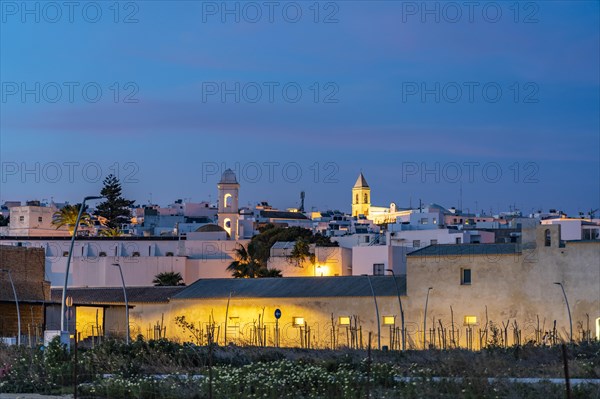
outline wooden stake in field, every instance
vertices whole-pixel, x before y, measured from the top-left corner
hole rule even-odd
[[[456,348],[457,346],[455,338],[454,323],[453,310],[452,306],[450,306],[451,316],[451,343],[452,347]]]
[[[370,391],[371,369],[371,337],[372,333],[370,331],[369,334],[368,346],[367,355],[367,368],[366,375],[367,373],[366,384],[366,398],[369,399],[370,397]]]

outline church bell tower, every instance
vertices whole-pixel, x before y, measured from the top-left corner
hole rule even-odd
[[[240,184],[237,181],[235,173],[231,169],[227,169],[222,175],[221,179],[218,184],[218,225],[224,229],[229,235],[230,239],[235,240],[239,239],[239,230],[238,226],[239,212],[239,200],[238,196]]]
[[[370,188],[366,180],[361,172],[358,177],[356,182],[352,190],[352,216],[356,216],[361,215],[368,216],[371,203],[370,192]]]

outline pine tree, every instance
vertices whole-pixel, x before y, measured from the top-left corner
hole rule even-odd
[[[130,207],[136,202],[133,200],[127,200],[121,196],[122,190],[119,180],[111,174],[112,175],[107,176],[103,182],[104,186],[101,191],[101,195],[107,199],[97,206],[96,214],[102,216],[108,220],[106,224],[108,228],[116,229],[121,227],[121,224],[130,222],[131,212]]]

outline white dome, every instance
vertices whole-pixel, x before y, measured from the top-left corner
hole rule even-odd
[[[219,183],[220,184],[238,184],[235,173],[230,169],[226,169],[223,174]]]

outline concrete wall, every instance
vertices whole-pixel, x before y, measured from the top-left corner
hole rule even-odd
[[[585,242],[560,244],[560,229],[556,226],[540,226],[536,232],[536,244],[518,254],[506,255],[430,256],[408,256],[407,276],[407,316],[411,321],[423,319],[427,288],[434,287],[429,296],[428,319],[429,327],[440,320],[446,328],[451,322],[450,306],[454,313],[454,320],[461,332],[459,339],[461,345],[466,345],[464,316],[477,316],[476,329],[484,328],[486,317],[486,306],[488,319],[499,325],[516,322],[522,331],[524,342],[535,338],[538,316],[540,321],[540,329],[551,330],[553,321],[557,320],[557,328],[561,338],[569,338],[569,322],[566,306],[561,289],[555,282],[562,283],[566,291],[572,314],[574,340],[578,337],[579,323],[587,327],[587,314],[590,319],[590,331],[595,335],[595,324],[600,315],[600,242]],[[471,285],[461,285],[461,269],[471,269],[472,281]],[[552,239],[551,246],[545,246],[544,233],[546,228],[550,229]],[[512,343],[512,329],[509,329],[510,343]]]
[[[125,282],[127,286],[153,286],[152,281],[157,274],[164,272],[180,272],[186,284],[190,284],[197,280],[197,275],[193,273],[188,274],[185,257],[171,256],[167,257],[107,257],[89,258],[83,258],[79,257],[72,260],[72,286],[79,287],[121,287],[122,283],[118,268],[111,264],[118,263],[121,265]],[[61,274],[64,279],[64,269]]]
[[[384,269],[392,269],[396,275],[406,274],[406,269],[405,265],[406,253],[412,250],[404,247],[385,245],[376,245],[365,247],[356,247],[352,248],[352,275],[359,275],[366,274],[373,275],[373,264],[378,263],[384,263]]]
[[[292,325],[293,317],[303,317],[311,330],[311,347],[324,348],[331,347],[332,313],[336,327],[336,347],[347,346],[347,336],[346,327],[339,328],[339,316],[357,316],[358,326],[362,327],[363,345],[367,345],[369,332],[372,332],[371,346],[377,348],[377,326],[373,297],[325,298],[237,298],[233,296],[230,302],[227,317],[227,342],[233,342],[237,344],[251,344],[255,336],[254,326],[258,324],[259,317],[265,321],[267,344],[272,347],[274,343],[275,319],[274,314],[275,309],[280,309],[282,314],[279,324],[281,346],[300,346],[300,329]],[[225,326],[227,299],[211,299],[209,300],[172,300],[169,305],[144,305],[133,309],[130,314],[131,324],[139,326],[139,330],[145,336],[149,326],[164,320],[168,338],[183,341],[193,341],[189,334],[175,324],[175,317],[184,315],[187,321],[203,326],[204,333],[210,320],[214,320],[219,329],[218,343],[225,344]],[[399,315],[398,297],[385,297],[377,296],[380,317]],[[390,327],[381,325],[381,345],[390,345]],[[411,332],[417,326],[410,326]]]
[[[234,260],[234,249],[239,245],[247,245],[248,240],[232,241],[208,240],[136,240],[78,239],[75,243],[71,267],[69,284],[75,286],[121,286],[120,280],[113,280],[119,273],[110,264],[117,263],[122,264],[127,285],[152,285],[152,280],[158,272],[173,271],[181,273],[187,285],[200,278],[219,278],[232,276],[225,268]],[[45,277],[53,286],[58,287],[64,285],[64,274],[66,270],[67,255],[70,247],[70,239],[40,239],[22,240],[8,239],[1,241],[9,248],[17,248],[18,243],[24,248],[41,248],[41,255],[45,254]]]

